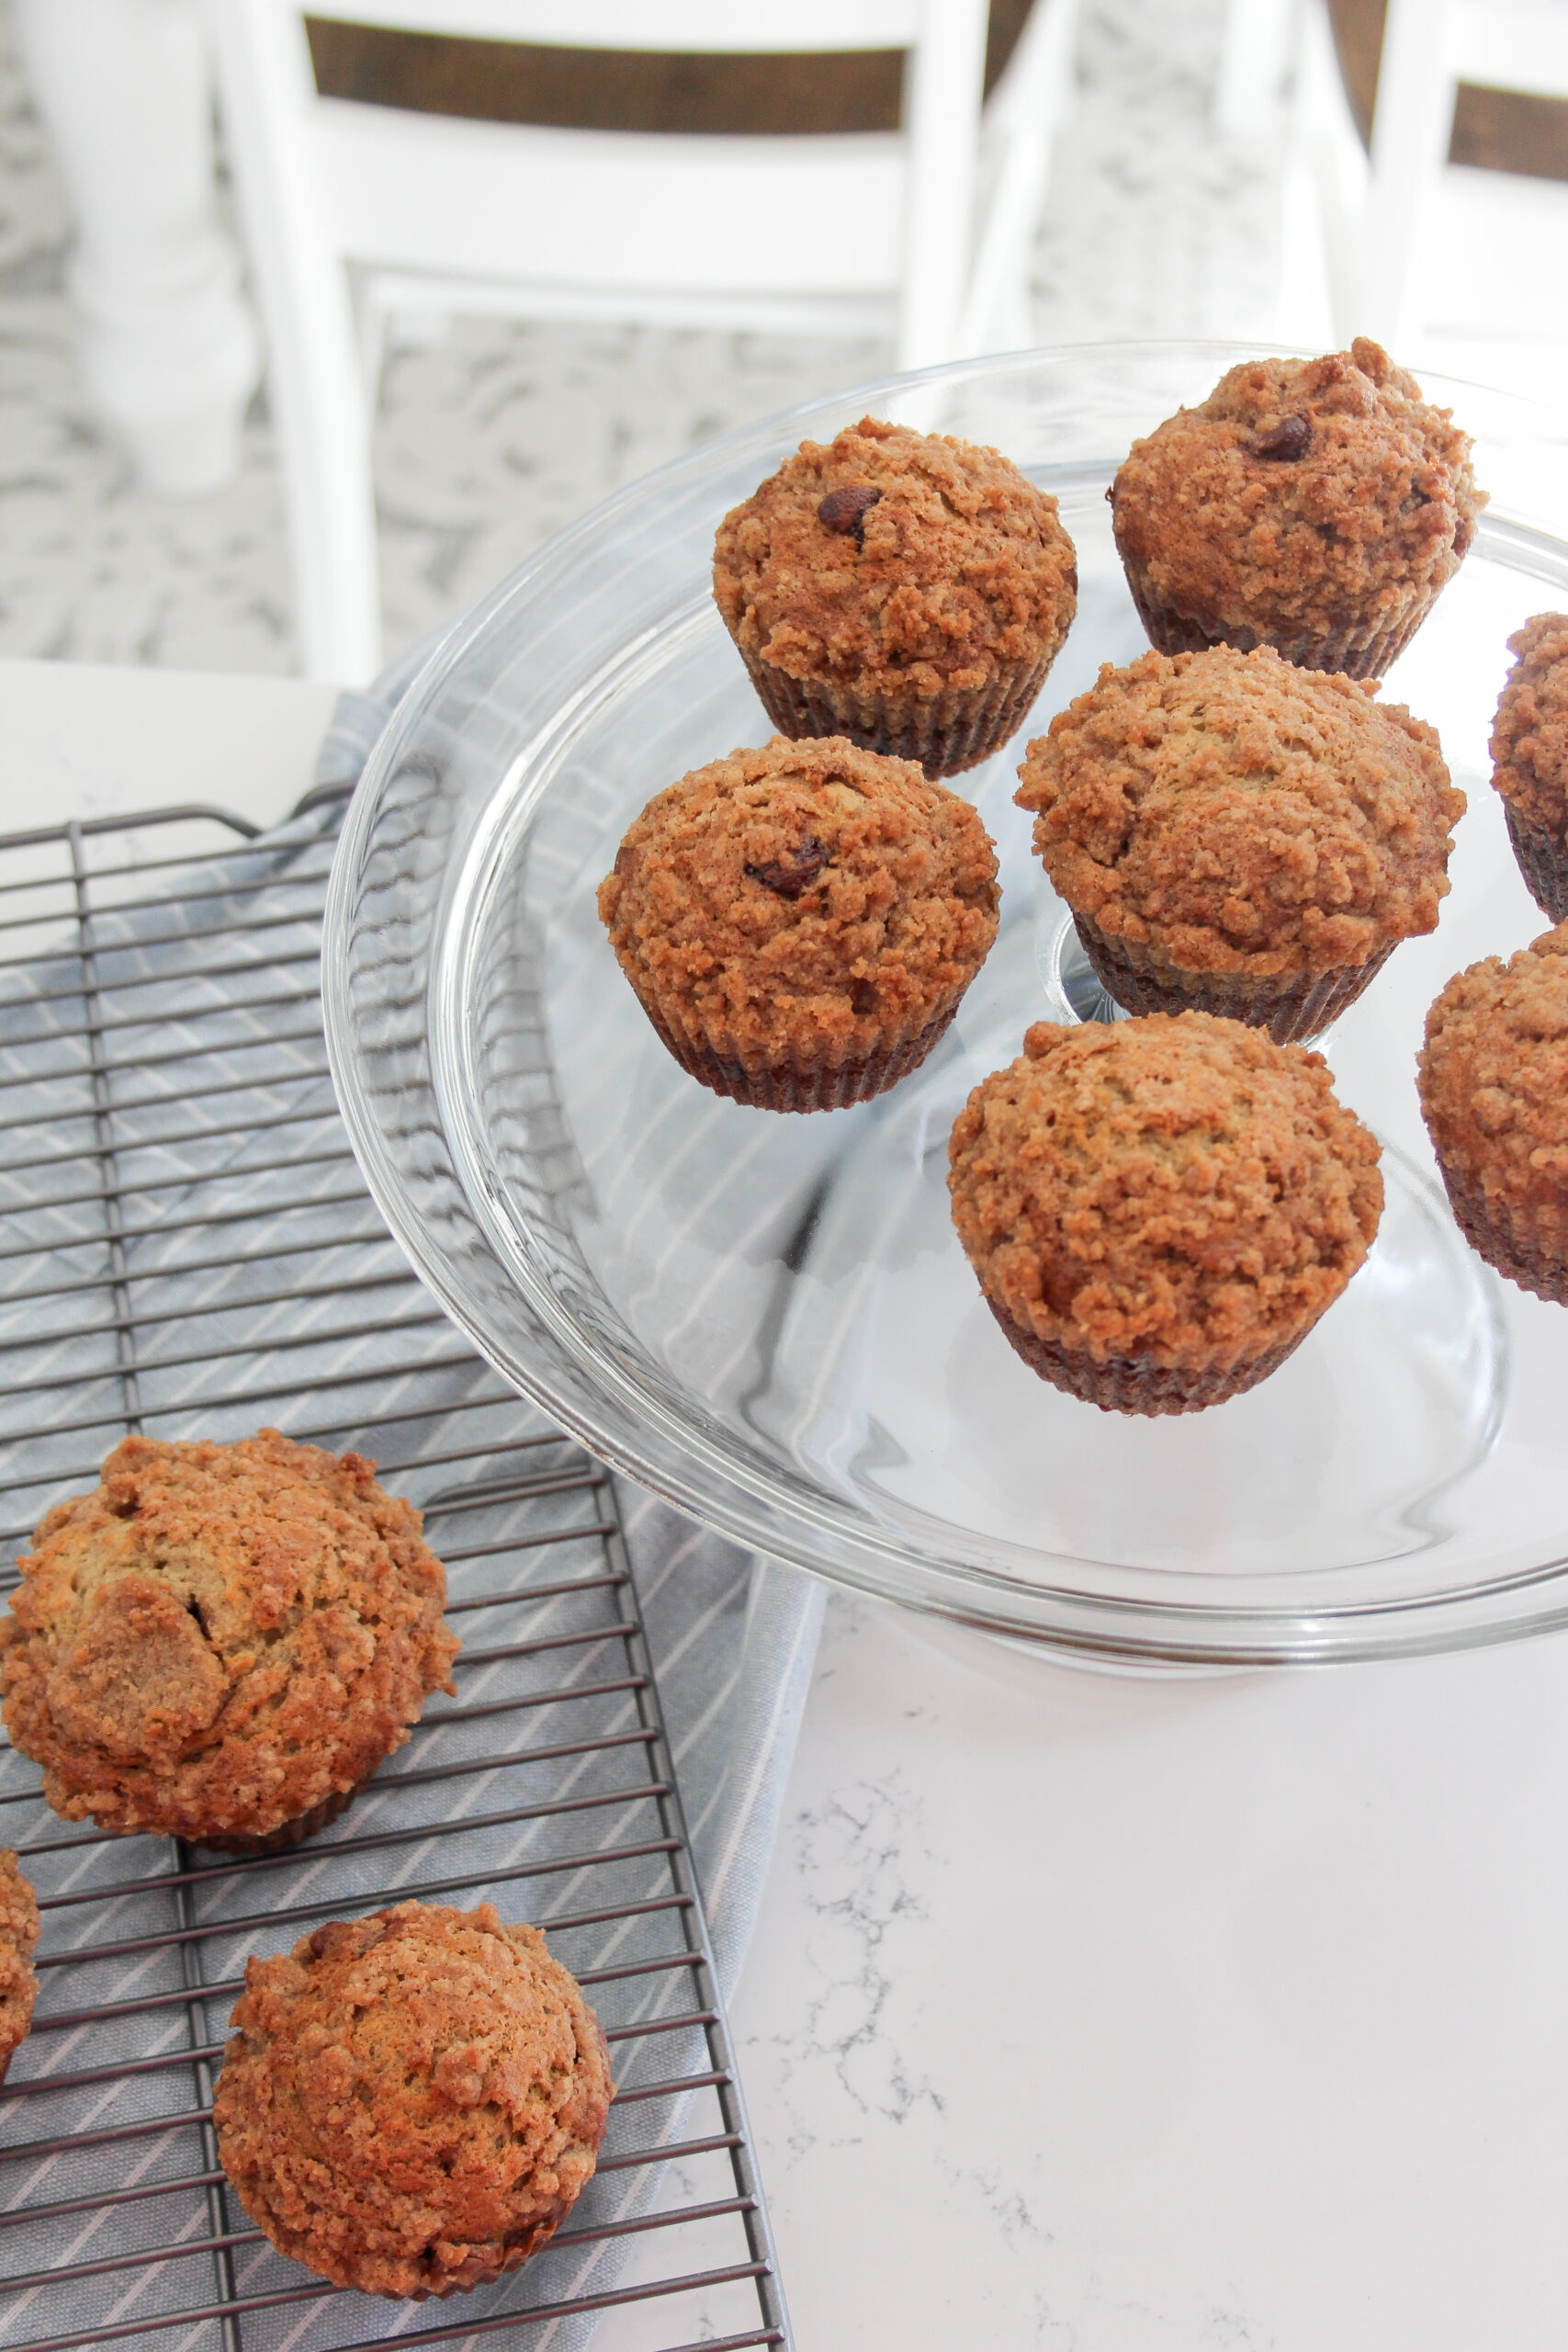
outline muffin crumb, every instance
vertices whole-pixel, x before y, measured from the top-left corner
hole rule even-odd
[[[107,1459],[96,1490],[57,1505],[40,1522],[0,1636],[6,1722],[17,1747],[42,1765],[45,1798],[68,1820],[90,1816],[106,1828],[204,1838],[265,1838],[349,1792],[405,1740],[431,1690],[448,1689],[457,1641],[444,1626],[445,1570],[423,1542],[420,1512],[376,1485],[373,1464],[353,1453],[339,1457],[267,1430],[234,1444],[167,1442],[128,1436]]]
[[[1509,1278],[1551,1302],[1568,1304],[1568,924],[1566,920],[1505,962],[1494,955],[1450,978],[1429,1010],[1417,1070],[1421,1106],[1458,1224],[1480,1254]]]
[[[246,2211],[279,2250],[340,2287],[412,2300],[468,2290],[516,2267],[552,2236],[592,2175],[614,2091],[604,2036],[573,1976],[552,1956],[536,1928],[505,1925],[488,1903],[470,1912],[408,1901],[357,1920],[326,1922],[277,1958],[249,1960],[213,2107],[221,2160]]]
[[[919,760],[931,778],[976,764],[1015,731],[1065,639],[1076,608],[1076,557],[1054,500],[996,450],[866,418],[825,446],[809,442],[722,522],[716,541],[713,586],[719,610],[773,723],[794,738],[840,734],[866,748]]]
[[[736,1099],[780,1108],[820,1108],[879,1091],[929,1052],[997,935],[998,898],[994,849],[972,806],[908,763],[865,752],[840,739],[774,740],[761,750],[740,750],[692,773],[653,797],[630,826],[599,892],[599,910],[618,960],[663,1042],[690,1072]]]
[[[1035,813],[1034,845],[1107,987],[1132,1011],[1198,1009],[1257,1023],[1283,1043],[1313,1034],[1356,999],[1399,940],[1435,928],[1462,794],[1450,784],[1435,729],[1346,677],[1298,670],[1266,647],[1246,655],[1223,647],[1173,657],[1150,652],[1122,671],[1104,665],[1096,684],[1053,718],[1048,735],[1029,744],[1016,801]]]
[[[955,1226],[987,1300],[1013,1347],[1055,1384],[1107,1408],[1158,1414],[1220,1402],[1278,1368],[1361,1265],[1380,1221],[1382,1195],[1377,1141],[1336,1099],[1323,1057],[1233,1022],[1187,1012],[1078,1028],[1037,1023],[1025,1035],[1023,1056],[975,1089],[951,1133],[949,1182]]]
[[[1222,640],[1245,651],[1266,642],[1299,666],[1375,678],[1392,664],[1469,549],[1485,497],[1473,481],[1469,438],[1374,342],[1359,338],[1349,350],[1310,359],[1262,358],[1233,368],[1201,405],[1177,413],[1132,447],[1111,489],[1116,542],[1152,642],[1168,653]]]
[[[1494,765],[1492,782],[1503,800],[1511,840],[1523,877],[1539,905],[1554,922],[1568,917],[1568,615],[1547,613],[1535,616],[1506,641],[1516,658],[1500,695],[1490,747]]]
[[[19,1869],[18,1857],[15,1849],[0,1849],[0,2082],[4,2078],[10,2058],[28,2032],[37,1993],[37,1979],[29,1963],[39,1934],[39,1910],[33,1889]]]

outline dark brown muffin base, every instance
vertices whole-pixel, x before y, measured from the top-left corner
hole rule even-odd
[[[1568,846],[1542,827],[1517,812],[1512,803],[1505,800],[1505,815],[1511,843],[1521,875],[1538,905],[1555,924],[1568,916]]]
[[[1144,577],[1123,558],[1123,569],[1141,619],[1155,650],[1171,655],[1224,645],[1245,652],[1268,644],[1296,667],[1333,673],[1361,680],[1381,678],[1408,645],[1435,601],[1428,596],[1382,630],[1348,628],[1325,636],[1286,636],[1284,632],[1208,627],[1153,595]]]
[[[686,1072],[716,1093],[740,1103],[778,1112],[812,1112],[844,1107],[871,1099],[889,1090],[925,1060],[952,1023],[958,998],[919,1031],[860,1057],[834,1064],[823,1059],[750,1069],[737,1057],[721,1056],[701,1038],[678,1035],[652,1006],[639,997],[653,1028],[671,1056]]]
[[[490,2285],[521,2267],[532,2256],[548,2243],[577,2200],[564,2198],[552,2216],[534,2221],[508,2243],[502,2261],[479,2263],[453,2272],[440,2284],[416,2288],[405,2295],[382,2293],[381,2300],[418,2302],[471,2292]],[[357,2291],[380,2291],[360,2288]]]
[[[1505,1277],[1549,1303],[1568,1306],[1568,1238],[1545,1237],[1537,1226],[1513,1216],[1506,1202],[1489,1201],[1483,1191],[1467,1187],[1438,1155],[1439,1168],[1456,1223],[1475,1251]]]
[[[1137,1014],[1198,1011],[1262,1028],[1279,1044],[1301,1043],[1319,1035],[1360,997],[1398,944],[1391,943],[1360,967],[1342,967],[1323,973],[1259,978],[1244,972],[1187,973],[1152,956],[1146,948],[1102,932],[1090,917],[1075,914],[1075,925],[1086,955],[1106,990],[1128,1012]]]
[[[1153,1418],[1204,1409],[1247,1391],[1267,1378],[1286,1361],[1307,1333],[1303,1330],[1262,1353],[1201,1370],[1187,1371],[1133,1359],[1099,1360],[1087,1350],[1071,1350],[1056,1340],[1043,1340],[987,1296],[987,1302],[1010,1346],[1030,1367],[1058,1388],[1103,1410]]]
[[[318,1804],[264,1837],[212,1834],[191,1838],[186,1841],[205,1849],[253,1857],[283,1853],[293,1849],[336,1819],[347,1809],[365,1782],[344,1791],[334,1792]]]
[[[863,749],[918,761],[931,782],[961,773],[987,760],[1017,732],[1039,694],[1051,664],[1048,658],[1027,669],[1016,664],[1003,670],[987,689],[951,690],[928,700],[860,695],[791,677],[775,667],[743,655],[750,676],[773,725],[790,739],[842,735]]]

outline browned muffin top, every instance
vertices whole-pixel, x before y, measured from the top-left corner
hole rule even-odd
[[[643,999],[694,1011],[708,1032],[729,1031],[741,1049],[864,1051],[922,1009],[934,1017],[967,984],[997,935],[998,898],[993,846],[972,806],[924,775],[919,764],[860,750],[840,737],[795,741],[777,736],[761,750],[741,750],[690,774],[651,799],[628,830],[599,894],[599,910],[622,966]]]
[[[149,1829],[199,1839],[205,1835],[265,1836],[361,1780],[404,1740],[430,1690],[446,1688],[457,1642],[444,1627],[445,1570],[422,1542],[420,1512],[376,1486],[373,1464],[352,1453],[340,1457],[266,1430],[234,1444],[163,1442],[131,1435],[107,1458],[97,1489],[58,1505],[40,1522],[0,1636],[6,1722],[16,1745],[44,1766],[44,1794],[58,1812],[120,1831]]]
[[[976,1087],[951,1133],[949,1182],[957,1232],[987,1295],[1023,1328],[1103,1360],[1135,1355],[1187,1369],[1260,1350],[1314,1320],[1361,1264],[1377,1227],[1383,1196],[1375,1138],[1335,1098],[1322,1057],[1235,1022],[1190,1012],[1077,1028],[1038,1023],[1026,1035],[1022,1057]]]
[[[28,2033],[37,1992],[36,1976],[28,1964],[39,1933],[39,1917],[33,1889],[19,1870],[17,1854],[12,1849],[0,1849],[0,2076],[4,2074],[6,2062]]]
[[[798,679],[829,679],[867,691],[897,689],[921,699],[987,684],[999,666],[1050,659],[1064,641],[1076,607],[1077,576],[1073,544],[1058,520],[1056,502],[995,450],[865,418],[825,447],[808,442],[721,524],[716,543],[715,594],[728,627],[744,651]]]
[[[1562,841],[1568,833],[1568,616],[1546,612],[1532,617],[1506,641],[1517,658],[1500,695],[1490,747],[1494,763],[1493,784],[1520,816]]]
[[[1358,338],[1350,350],[1309,360],[1262,358],[1233,368],[1199,408],[1179,411],[1134,447],[1111,484],[1115,534],[1123,556],[1145,571],[1162,601],[1190,617],[1231,631],[1327,636],[1404,606],[1413,584],[1435,594],[1460,567],[1485,498],[1473,482],[1468,437],[1375,343]]]
[[[213,2109],[222,2162],[246,2211],[279,2249],[340,2286],[406,2297],[470,2286],[518,2263],[547,2240],[592,2174],[613,2091],[604,2037],[577,1983],[530,1925],[506,1926],[490,1904],[469,1912],[410,1901],[355,1921],[325,1924],[277,1958],[249,1961]]]
[[[1018,804],[1038,812],[1033,842],[1058,893],[1108,933],[1156,947],[1183,970],[1267,973],[1359,966],[1389,942],[1434,929],[1462,793],[1450,785],[1435,730],[1344,676],[1298,670],[1267,648],[1246,654],[1224,647],[1172,658],[1151,651],[1122,671],[1102,666],[1097,684],[1053,718],[1048,734],[1028,745]]]
[[[1428,1012],[1417,1075],[1423,1113],[1434,1145],[1465,1188],[1522,1212],[1541,1230],[1568,1234],[1568,925],[1565,921],[1504,962],[1494,955],[1450,978]]]

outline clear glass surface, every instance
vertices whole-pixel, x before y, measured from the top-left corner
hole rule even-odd
[[[631,488],[549,544],[450,638],[407,695],[367,769],[344,831],[328,907],[322,994],[338,1092],[371,1190],[420,1273],[491,1361],[606,1459],[732,1536],[843,1582],[1090,1657],[1132,1661],[1290,1662],[1451,1646],[1568,1623],[1559,1402],[1568,1373],[1568,1315],[1497,1279],[1468,1249],[1450,1219],[1418,1114],[1414,1063],[1427,1006],[1452,972],[1486,952],[1508,953],[1546,927],[1515,870],[1485,754],[1509,634],[1533,611],[1568,605],[1568,547],[1530,516],[1562,514],[1563,446],[1540,411],[1471,386],[1427,384],[1477,437],[1476,470],[1494,496],[1472,552],[1383,689],[1438,727],[1452,773],[1470,796],[1437,933],[1402,944],[1367,994],[1322,1040],[1340,1092],[1382,1140],[1387,1209],[1367,1265],[1285,1367],[1255,1391],[1211,1411],[1152,1422],[1100,1413],[1041,1382],[1006,1346],[956,1242],[945,1193],[947,1130],[971,1086],[1015,1056],[1031,1020],[1102,1015],[1011,798],[1022,741],[1097,673],[1145,650],[1112,544],[1104,489],[1131,441],[1257,347],[1186,343],[1030,354],[869,387],[736,435]],[[956,786],[975,799],[999,848],[1003,930],[941,1049],[886,1098],[844,1112],[784,1117],[723,1102],[683,1076],[660,1046],[613,959],[593,901],[626,824],[649,796],[688,769],[771,731],[708,593],[715,526],[794,448],[869,412],[996,445],[1056,495],[1079,552],[1079,616],[1021,739]]]

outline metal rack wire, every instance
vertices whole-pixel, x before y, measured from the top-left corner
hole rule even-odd
[[[87,1483],[120,1435],[237,1437],[263,1425],[378,1459],[383,1482],[418,1502],[448,1573],[459,1698],[433,1701],[412,1738],[334,1826],[288,1856],[224,1860],[171,1841],[108,1837],[51,1814],[29,1761],[0,1747],[0,1838],[17,1847],[40,1899],[39,2001],[0,2099],[0,2343],[39,2352],[136,2340],[174,2352],[357,2352],[392,2334],[416,2344],[501,2337],[565,2352],[600,2322],[616,2346],[743,2347],[789,2340],[637,1605],[606,1473],[497,1380],[412,1278],[365,1193],[335,1111],[316,1001],[320,916],[341,797],[312,795],[282,834],[265,838],[218,809],[186,808],[0,837],[0,1589],[43,1510]],[[279,1951],[317,1922],[411,1895],[497,1905],[544,1927],[605,2023],[619,2091],[597,2176],[559,2235],[509,2282],[445,2304],[391,2305],[334,2291],[276,2254],[231,2197],[209,2121],[225,2023],[249,1952]]]

